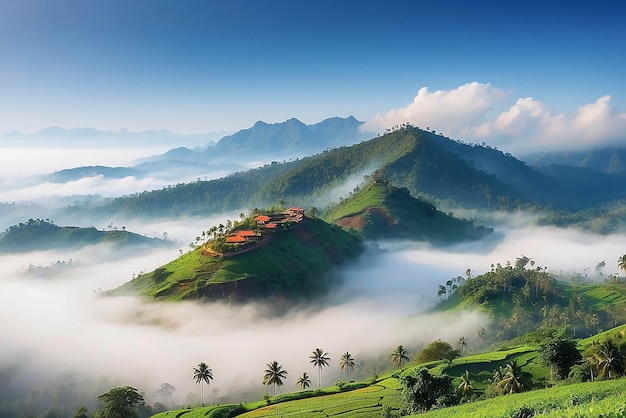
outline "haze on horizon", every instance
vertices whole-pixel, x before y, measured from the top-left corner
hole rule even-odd
[[[135,178],[107,179],[99,176],[55,184],[34,177],[63,169],[89,165],[130,166],[135,160],[181,146],[203,146],[219,132],[232,132],[252,126],[259,119],[273,124],[294,117],[310,125],[329,117],[355,115],[374,134],[405,121],[462,140],[488,144],[520,156],[537,151],[574,150],[626,145],[626,84],[623,77],[626,3],[610,1],[585,2],[415,1],[365,2],[347,1],[294,2],[289,0],[222,2],[214,0],[176,4],[167,1],[109,2],[6,0],[0,4],[0,202],[24,203],[17,213],[0,213],[0,230],[29,217],[46,218],[50,209],[95,196],[118,196],[196,179]],[[177,403],[196,402],[200,390],[191,379],[193,367],[204,360],[215,370],[213,386],[233,396],[243,385],[262,397],[262,370],[272,359],[281,362],[289,372],[287,387],[294,390],[298,374],[313,372],[307,358],[315,347],[325,348],[334,360],[324,379],[329,384],[339,376],[338,357],[347,349],[358,359],[384,357],[399,343],[414,349],[438,337],[452,341],[486,323],[476,312],[453,319],[421,316],[435,301],[437,285],[470,269],[477,273],[524,255],[560,274],[586,274],[605,259],[605,274],[617,273],[616,258],[623,253],[624,234],[601,236],[576,231],[532,226],[520,212],[511,217],[503,215],[496,228],[504,233],[502,241],[440,249],[409,243],[379,242],[388,252],[375,256],[375,266],[364,259],[341,270],[345,285],[317,306],[300,307],[276,319],[260,303],[237,308],[221,304],[152,305],[138,298],[102,298],[98,293],[126,282],[141,270],[150,270],[177,257],[178,248],[133,255],[104,246],[0,256],[0,341],[0,373],[18,392],[66,378],[85,383],[90,398],[116,385],[134,385],[149,394],[165,381],[177,386]],[[202,134],[161,141],[79,138],[57,141],[36,133],[50,126],[92,128],[103,131],[167,129],[178,134]],[[157,222],[138,220],[126,226],[132,231],[158,237],[165,231],[184,248],[201,230],[237,215],[224,214],[209,218],[183,218]],[[23,271],[31,264],[44,266],[72,258],[76,263],[67,275],[58,278],[26,277]],[[63,219],[101,228],[117,219]],[[225,172],[206,173],[207,179]]]

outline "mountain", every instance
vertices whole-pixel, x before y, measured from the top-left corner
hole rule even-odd
[[[180,147],[169,151],[161,155],[140,160],[141,161],[162,161],[171,160],[194,161],[206,163],[248,163],[252,161],[278,161],[286,159],[297,158],[320,152],[328,148],[352,144],[371,136],[361,131],[362,122],[351,116],[347,118],[330,118],[312,125],[307,125],[297,119],[293,118],[280,123],[269,124],[261,121],[256,122],[252,127],[221,138],[215,146],[197,150]]]
[[[509,209],[535,205],[568,211],[586,209],[611,202],[626,194],[626,182],[612,181],[612,190],[593,182],[575,183],[576,175],[584,169],[574,168],[570,174],[558,175],[533,168],[509,154],[488,147],[463,143],[420,129],[408,126],[358,144],[331,149],[312,156],[284,163],[272,163],[256,169],[232,174],[220,179],[178,185],[161,190],[148,191],[107,201],[103,206],[88,208],[95,213],[117,213],[127,216],[168,217],[186,215],[202,215],[249,208],[268,206],[282,199],[302,202],[303,206],[316,206],[329,201],[329,195],[349,181],[356,185],[364,175],[377,172],[397,187],[406,187],[413,196],[420,196],[452,206],[486,209]],[[66,209],[71,212],[83,210],[79,205]]]
[[[44,179],[51,182],[60,183],[77,180],[81,178],[88,177],[100,176],[117,179],[131,176],[139,178],[143,177],[146,173],[144,171],[133,168],[123,167],[91,166],[82,166],[82,167],[60,170],[48,175],[44,176]]]
[[[149,238],[123,230],[107,231],[100,231],[93,227],[85,228],[70,226],[60,227],[48,220],[30,219],[26,222],[11,226],[4,232],[0,234],[0,253],[18,253],[39,250],[46,250],[64,248],[77,248],[85,246],[106,243],[127,247],[146,246],[155,247],[159,246],[170,245],[170,242],[154,238]]]
[[[528,163],[534,166],[545,167],[552,165],[565,165],[574,167],[591,169],[602,173],[621,176],[622,178],[626,176],[626,147],[607,147],[588,151],[568,152],[561,152],[541,153],[533,154],[525,158]]]
[[[275,301],[294,301],[310,300],[327,292],[333,285],[335,279],[332,274],[334,268],[361,254],[364,246],[359,239],[338,227],[330,225],[319,219],[305,217],[298,222],[282,223],[272,230],[259,226],[251,226],[254,222],[250,218],[240,223],[236,223],[233,230],[217,233],[214,239],[152,272],[142,275],[109,293],[113,295],[128,294],[140,294],[164,300],[194,299],[240,301],[255,299],[269,299]],[[255,230],[248,244],[226,244],[226,237],[246,226]],[[218,251],[217,243],[221,243]]]
[[[333,208],[325,218],[328,222],[336,224],[351,231],[355,231],[366,239],[405,239],[443,245],[458,242],[483,238],[492,233],[492,229],[474,226],[473,222],[459,219],[438,210],[432,203],[420,198],[414,198],[406,188],[398,188],[381,179],[375,179]]]

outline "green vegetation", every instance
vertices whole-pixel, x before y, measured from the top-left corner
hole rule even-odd
[[[491,266],[491,270],[484,274],[472,277],[470,272],[467,279],[459,276],[440,286],[439,296],[445,297],[436,309],[443,311],[460,311],[464,309],[477,308],[488,314],[491,319],[491,339],[495,341],[510,339],[538,328],[545,329],[561,326],[570,326],[578,336],[591,335],[626,321],[626,279],[618,276],[610,276],[602,283],[580,283],[577,279],[569,282],[559,281],[543,267],[535,265],[534,261],[527,257],[522,256],[516,259],[515,264],[507,263],[504,267],[500,263]]]
[[[471,221],[458,219],[437,210],[435,206],[423,199],[412,197],[408,189],[394,187],[386,181],[376,177],[361,189],[356,188],[354,193],[348,198],[342,200],[340,204],[330,209],[325,218],[329,223],[334,223],[357,233],[367,239],[406,239],[432,242],[438,244],[448,244],[454,242],[483,238],[494,231],[483,227],[475,227]]]
[[[510,155],[484,145],[469,144],[404,124],[381,136],[347,147],[341,147],[299,160],[281,163],[273,162],[263,167],[230,175],[220,179],[173,185],[164,188],[106,200],[102,203],[85,203],[65,208],[66,215],[88,211],[94,214],[117,214],[133,217],[159,217],[196,216],[255,207],[282,199],[297,201],[306,206],[315,206],[319,199],[355,176],[378,172],[399,188],[405,188],[414,196],[422,196],[433,202],[442,202],[448,207],[512,210],[527,208],[544,213],[543,222],[575,225],[608,232],[623,224],[624,204],[621,200],[626,192],[626,182],[612,174],[605,174],[602,179],[586,179],[576,167],[567,172],[536,170]],[[600,210],[602,216],[584,215],[587,210]],[[569,220],[569,216],[577,210],[579,219]]]
[[[120,246],[155,246],[170,245],[170,242],[154,238],[149,238],[126,231],[124,226],[122,230],[114,230],[102,231],[93,227],[85,228],[70,226],[61,227],[56,225],[48,219],[30,219],[26,222],[11,226],[4,232],[0,234],[0,253],[7,252],[26,252],[36,250],[47,250],[53,248],[73,248],[104,243],[109,243]]]
[[[244,251],[245,247],[233,247],[230,253],[216,255],[212,252],[210,243],[197,246],[191,251],[152,272],[142,274],[109,294],[115,295],[131,293],[144,295],[162,300],[196,299],[241,301],[253,299],[274,297],[294,301],[316,297],[328,291],[333,284],[332,268],[360,254],[363,246],[359,239],[335,226],[330,225],[317,218],[305,218],[302,222],[275,229],[262,245],[256,244],[251,251]],[[237,222],[216,237],[215,241],[224,240],[225,236],[247,224],[248,219],[243,219],[241,223]]]

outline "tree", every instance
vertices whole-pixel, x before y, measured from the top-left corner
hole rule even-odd
[[[452,378],[446,375],[437,376],[431,375],[429,371],[425,368],[422,368],[409,374],[400,377],[400,382],[402,386],[403,402],[403,414],[414,414],[428,411],[435,406],[441,407],[453,405],[457,403],[457,399],[452,382]]]
[[[566,337],[557,337],[549,337],[541,343],[539,351],[543,361],[551,366],[551,372],[556,367],[557,379],[565,379],[568,375],[572,366],[583,358],[577,348],[577,343],[573,339]]]
[[[463,352],[467,346],[467,343],[464,336],[460,336],[457,342],[458,352],[459,354]]]
[[[302,390],[306,389],[310,387],[311,381],[307,373],[305,371],[302,376],[298,379],[297,383],[301,388]]]
[[[210,384],[210,382],[213,378],[212,369],[209,368],[205,362],[201,362],[196,369],[195,367],[193,376],[196,383],[201,385],[201,401],[203,407],[204,405],[204,398],[203,383]]]
[[[624,271],[624,272],[626,276],[626,254],[625,254],[618,258],[618,268]]]
[[[441,360],[446,360],[450,361],[459,356],[458,351],[453,349],[451,345],[448,343],[439,339],[437,339],[426,346],[418,355],[415,360],[417,364]]]
[[[88,409],[84,406],[81,406],[75,413],[73,418],[89,418],[89,413]]]
[[[310,357],[311,361],[310,361],[314,366],[318,368],[318,388],[321,388],[321,371],[323,367],[328,366],[330,359],[327,354],[323,349],[316,348]]]
[[[409,361],[409,357],[408,357],[406,349],[401,345],[400,345],[396,347],[396,348],[391,354],[391,358],[393,363],[399,368],[403,367],[402,366],[403,361]]]
[[[471,380],[468,369],[461,376],[461,382],[458,387],[458,390],[463,390],[461,391],[465,394],[463,395],[468,395],[472,393],[473,388],[471,384]]]
[[[624,365],[625,358],[619,347],[610,339],[606,339],[595,346],[594,355],[596,368],[598,369],[598,376],[609,379],[624,374],[625,364]]]
[[[354,369],[355,365],[355,363],[354,359],[350,353],[346,351],[341,357],[340,360],[340,367],[342,370],[346,369],[346,380],[349,381],[349,371],[350,369]]]
[[[507,362],[505,372],[501,380],[497,383],[496,387],[503,393],[519,393],[529,389],[532,385],[531,375],[528,373],[523,371],[517,363],[517,360]]]
[[[267,364],[267,368],[264,372],[263,385],[273,385],[273,396],[276,397],[276,392],[279,387],[283,385],[283,379],[286,379],[288,372],[282,368],[282,366],[275,361]],[[276,407],[277,415],[278,413],[278,404],[277,402]]]
[[[486,335],[486,331],[484,327],[480,327],[476,332],[477,337],[481,339],[484,339]]]
[[[152,276],[152,280],[154,284],[155,288],[154,298],[155,297],[156,299],[159,284],[160,284],[164,281],[167,276],[167,272],[165,268],[163,267],[159,267],[153,271]]]
[[[142,394],[138,393],[137,389],[127,386],[124,387],[115,387],[108,392],[98,396],[98,399],[106,405],[101,416],[104,418],[133,418],[138,416],[137,408],[145,406],[145,402]]]
[[[163,383],[155,392],[156,398],[160,400],[165,403],[166,402],[171,405],[172,403],[172,398],[176,390],[174,386],[168,383]]]

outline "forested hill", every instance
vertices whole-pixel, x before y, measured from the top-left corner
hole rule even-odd
[[[330,210],[329,214],[325,217],[327,221],[341,226],[350,231],[354,231],[367,239],[404,239],[427,242],[444,245],[463,241],[483,238],[492,233],[492,229],[474,226],[473,222],[456,218],[440,211],[431,203],[422,199],[411,196],[408,189],[394,187],[385,180],[376,178],[361,189],[357,188],[352,195]]]
[[[567,326],[572,328],[578,336],[587,336],[626,322],[626,279],[616,275],[604,276],[593,281],[580,277],[562,278],[550,273],[546,267],[538,266],[529,257],[519,256],[514,263],[496,264],[491,266],[491,270],[483,274],[474,276],[468,269],[465,276],[458,276],[439,286],[439,295],[441,302],[436,309],[446,311],[457,311],[477,308],[489,315],[491,322],[489,326],[490,336],[496,340],[508,339],[539,328],[546,329],[552,327]]]
[[[58,226],[48,220],[30,219],[26,222],[11,226],[4,232],[0,234],[0,253],[17,253],[38,250],[46,250],[62,248],[75,248],[103,243],[109,243],[119,246],[149,246],[153,247],[169,245],[173,242],[147,237],[123,230],[102,231],[93,227],[85,228],[70,226]]]
[[[205,214],[267,206],[281,199],[299,201],[308,206],[317,205],[320,200],[326,201],[329,193],[349,179],[379,171],[397,187],[406,187],[414,196],[423,195],[436,200],[446,200],[465,207],[480,208],[510,208],[522,204],[536,204],[567,210],[587,208],[620,198],[626,193],[626,182],[602,193],[588,194],[594,198],[581,199],[594,184],[572,184],[567,177],[555,177],[540,173],[513,157],[491,148],[463,143],[410,126],[401,128],[371,140],[347,147],[341,147],[299,160],[285,163],[272,163],[260,168],[231,175],[221,179],[184,184],[118,198],[99,207],[88,207],[92,211],[106,213],[118,212],[130,216],[154,216],[161,217]],[[73,207],[68,210],[82,211],[86,207]]]

